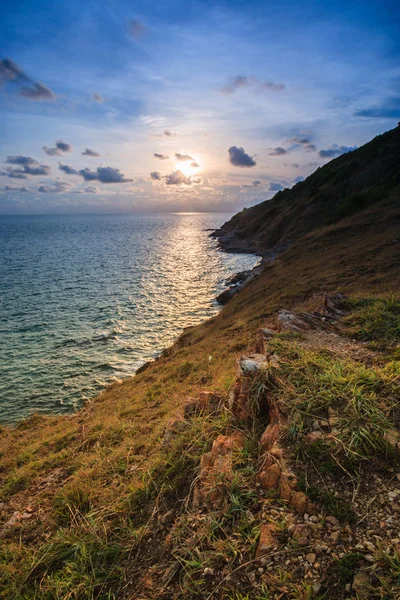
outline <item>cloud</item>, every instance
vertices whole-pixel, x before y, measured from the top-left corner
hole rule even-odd
[[[358,117],[369,118],[400,118],[400,97],[393,97],[388,99],[387,99],[379,105],[377,106],[359,110],[353,114]]]
[[[83,178],[86,181],[99,181],[104,184],[121,183],[125,183],[133,181],[132,179],[128,179],[124,177],[120,170],[115,168],[109,167],[98,167],[95,171],[91,171],[87,168],[83,169],[78,172]]]
[[[238,75],[230,78],[226,86],[220,91],[225,94],[232,94],[238,90],[243,88],[252,87],[260,89],[258,90],[278,91],[282,91],[285,89],[285,85],[282,83],[277,83],[270,81],[263,81],[253,77]]]
[[[184,185],[188,186],[197,185],[201,185],[203,182],[203,178],[199,176],[187,176],[179,170],[176,171],[165,177],[165,181],[166,185]]]
[[[178,160],[183,161],[194,161],[194,158],[189,155],[185,154],[177,153],[175,153],[175,156]]]
[[[54,185],[42,185],[37,188],[38,193],[62,193],[68,191],[70,191],[71,184],[69,182],[61,180],[57,180],[52,184]]]
[[[169,159],[169,156],[158,153],[154,153],[153,155],[154,157],[159,159],[161,160],[165,160]]]
[[[130,19],[128,24],[129,28],[129,31],[132,37],[137,41],[141,39],[145,33],[146,33],[147,29],[141,22],[135,19]]]
[[[20,179],[27,179],[28,177],[20,170],[15,170],[8,168],[7,171],[7,176],[11,178]]]
[[[350,152],[356,149],[358,147],[354,146],[355,147],[339,146],[335,144],[328,149],[324,149],[319,151],[319,156],[323,158],[333,158],[341,155],[345,153]]]
[[[69,144],[62,141],[63,140],[57,140],[54,148],[43,146],[43,151],[50,156],[59,156],[63,154],[64,153],[72,151],[72,146]]]
[[[97,193],[97,188],[94,186],[86,186],[83,191],[85,193]]]
[[[97,93],[93,93],[91,97],[91,100],[94,102],[98,103],[102,103],[104,102],[104,98],[99,94]]]
[[[12,156],[8,156],[6,162],[9,164],[25,166],[28,166],[38,164],[36,160],[30,157],[25,156],[21,155],[10,155]]]
[[[59,170],[60,170],[67,174],[72,175],[79,175],[79,171],[67,165],[66,165],[59,163]]]
[[[169,131],[171,130],[165,130],[163,134],[164,136],[169,137],[177,137],[177,134],[174,132]]]
[[[169,185],[191,185],[191,178],[184,175],[179,169],[171,174],[166,176],[166,184]]]
[[[313,144],[312,144],[309,138],[310,137],[302,136],[294,136],[287,141],[290,143],[301,145],[308,151],[315,151],[317,147]]]
[[[62,152],[57,148],[53,148],[45,146],[42,147],[44,148],[42,148],[45,153],[50,156],[58,156],[62,155]]]
[[[244,151],[243,147],[232,146],[228,151],[229,155],[229,159],[230,163],[234,166],[241,167],[252,167],[256,165],[256,163],[253,158]]]
[[[31,175],[35,176],[40,175],[48,175],[50,172],[50,167],[40,164],[35,160],[33,158],[21,155],[11,155],[13,156],[8,156],[6,161],[8,164],[17,165],[21,167],[16,169],[14,168],[7,168],[8,176],[16,178],[26,178],[27,175]]]
[[[288,142],[296,144],[303,144],[301,145],[309,144],[310,142],[310,141],[307,137],[295,136],[288,140]]]
[[[5,185],[4,188],[5,191],[14,191],[27,192],[31,191],[26,187],[21,187],[21,188],[9,186],[10,185]]]
[[[69,152],[72,150],[72,146],[70,144],[66,143],[61,140],[58,140],[56,143],[56,148],[60,150],[62,152]]]
[[[10,59],[6,58],[0,60],[0,84],[11,83],[24,87],[19,87],[18,94],[28,99],[36,101],[48,100],[52,100],[56,97],[52,90],[43,84],[34,80],[26,75],[22,68]]]
[[[0,84],[5,84],[3,83],[21,80],[26,80],[27,77],[21,68],[15,63],[10,59],[6,58],[0,60]]]
[[[190,166],[194,168],[200,168],[200,165],[198,163],[194,162],[192,162]]]
[[[22,88],[19,93],[22,96],[32,100],[51,100],[55,99],[54,93],[46,86],[39,82],[32,82],[30,85]]]
[[[272,156],[279,156],[284,155],[288,153],[288,150],[287,150],[282,147],[278,147],[271,149],[271,152],[269,152],[269,155]]]
[[[269,186],[269,191],[281,191],[285,188],[284,187],[281,183],[277,182],[271,182]]]
[[[150,173],[150,176],[152,180],[161,180],[162,178],[160,173],[156,171],[154,171]]]
[[[95,152],[95,151],[88,148],[87,147],[83,153],[82,151],[82,155],[87,156],[95,157],[99,157],[100,155],[99,153]]]
[[[304,177],[303,176],[299,176],[294,179],[294,184],[300,183],[300,182],[304,181]]]
[[[252,189],[257,188],[262,185],[261,181],[256,180],[254,181],[253,181],[251,185],[245,184],[241,186],[242,188],[247,189]]]

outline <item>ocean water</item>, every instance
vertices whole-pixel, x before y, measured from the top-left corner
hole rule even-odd
[[[85,400],[92,398],[108,383],[132,375],[138,367],[172,343],[185,327],[197,324],[220,310],[214,298],[223,289],[226,278],[238,271],[252,267],[258,259],[253,256],[220,252],[206,230],[219,227],[231,215],[215,214],[170,214],[146,216],[60,216],[0,217],[0,422],[13,422],[35,411],[50,413],[70,412],[80,407]]]

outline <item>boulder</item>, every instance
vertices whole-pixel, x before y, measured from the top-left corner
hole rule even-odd
[[[324,316],[317,312],[310,313],[308,312],[302,312],[296,313],[282,308],[278,313],[277,321],[278,331],[292,331],[300,333],[312,330],[334,330],[336,329],[334,325],[333,320],[328,317]]]

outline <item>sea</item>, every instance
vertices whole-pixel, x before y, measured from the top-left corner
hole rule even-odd
[[[222,225],[232,215],[217,213],[145,215],[0,216],[0,423],[13,423],[35,412],[54,414],[74,412],[108,384],[133,375],[143,363],[156,357],[177,338],[184,328],[198,324],[220,311],[215,298],[225,287],[225,281],[236,272],[252,268],[259,259],[253,255],[224,253],[218,249],[216,240],[210,237],[210,231]]]

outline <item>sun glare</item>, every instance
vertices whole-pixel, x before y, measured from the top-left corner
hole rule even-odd
[[[199,167],[194,167],[189,163],[184,163],[180,162],[180,163],[176,165],[176,170],[178,170],[182,172],[185,176],[189,177],[195,174],[199,171]]]

